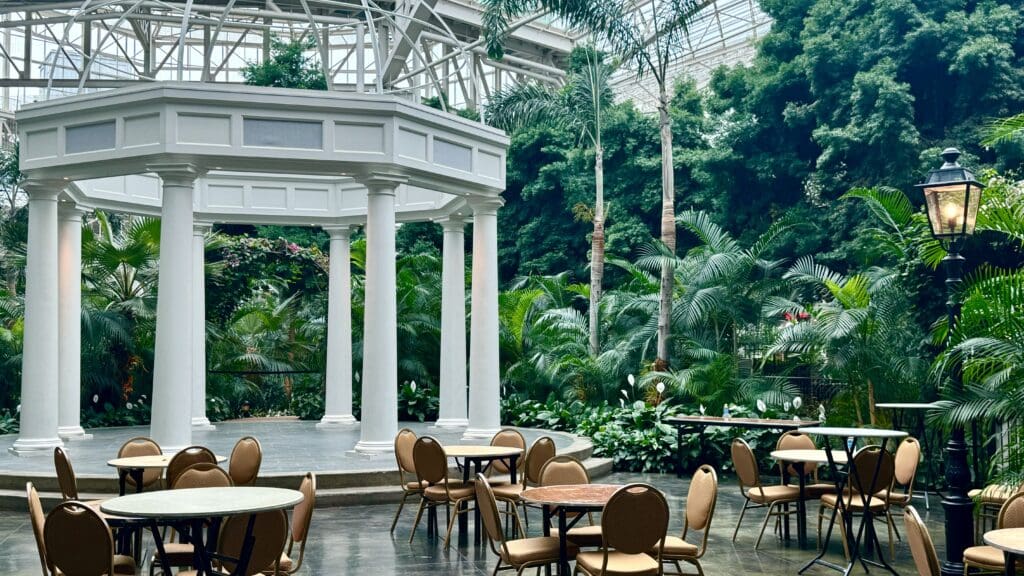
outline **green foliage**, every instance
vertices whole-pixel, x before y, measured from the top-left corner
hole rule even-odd
[[[306,56],[307,52],[315,50],[317,46],[315,38],[307,37],[285,41],[273,36],[271,40],[271,51],[269,59],[260,63],[250,63],[241,71],[247,85],[319,90],[327,90],[325,75],[317,62],[318,58],[314,55]]]
[[[293,386],[290,407],[291,413],[303,420],[320,420],[325,414],[324,400],[324,390],[320,379],[306,378],[301,380]]]
[[[430,386],[419,385],[414,382],[405,382],[398,389],[398,408],[399,420],[406,420],[423,422],[436,420],[438,416],[439,403],[438,390]]]

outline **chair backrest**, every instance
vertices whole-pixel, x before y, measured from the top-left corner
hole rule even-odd
[[[718,481],[716,471],[710,465],[704,464],[699,467],[692,477],[688,490],[685,511],[684,536],[688,530],[704,531],[704,542],[716,507]]]
[[[252,436],[247,436],[238,440],[230,454],[228,472],[235,486],[247,486],[254,483],[259,472],[262,460],[262,448],[260,442]]]
[[[524,477],[527,482],[534,485],[540,485],[540,473],[545,464],[556,456],[556,448],[553,440],[547,436],[543,436],[534,441],[527,454],[524,473]]]
[[[252,535],[254,543],[245,576],[251,576],[265,571],[272,572],[284,549],[288,535],[287,515],[283,509],[256,513]],[[218,549],[221,554],[236,558],[240,557],[246,530],[250,515],[238,515],[230,517],[223,522],[218,542]],[[233,574],[236,569],[236,563],[224,560],[223,565]]]
[[[397,464],[400,472],[404,473],[415,474],[415,468],[413,456],[413,448],[417,438],[416,433],[407,428],[402,428],[395,437],[394,448]],[[401,482],[404,484],[404,475]]]
[[[857,451],[853,459],[853,468],[851,472],[851,487],[858,492],[873,494],[877,492],[890,490],[894,479],[895,471],[894,459],[892,454],[876,445],[869,445]]]
[[[507,428],[501,430],[494,435],[490,442],[490,446],[511,447],[518,448],[525,451],[526,447],[526,442],[521,433],[513,429]],[[507,461],[497,459],[491,462],[490,470],[502,474],[509,473],[510,469]]]
[[[54,463],[59,486],[63,500],[78,500],[77,480],[70,461],[62,447],[54,447]]]
[[[997,519],[997,528],[1024,528],[1024,492],[1018,492],[1009,498],[1001,507]]]
[[[659,558],[668,527],[669,511],[667,502],[663,494],[652,486],[645,484],[629,484],[616,491],[603,508],[601,519],[601,529],[605,554],[610,548],[628,554],[638,554],[657,549]]]
[[[731,454],[735,470],[740,483],[741,488],[760,486],[760,479],[758,467],[754,453],[746,441],[741,438],[736,438],[732,441],[731,448]]]
[[[895,481],[898,485],[906,487],[908,493],[912,488],[921,456],[921,446],[917,439],[911,437],[907,437],[901,442],[896,451],[895,458]]]
[[[316,491],[316,477],[311,471],[305,475],[300,485],[299,490],[304,496],[303,501],[296,505],[293,511],[291,527],[291,537],[294,542],[305,542],[307,538],[312,515],[315,507]]]
[[[162,450],[158,444],[153,440],[147,437],[135,437],[125,442],[120,448],[118,452],[118,457],[153,456],[157,456],[162,454]],[[143,473],[143,486],[148,487],[159,481],[162,474],[161,470],[157,468],[145,469]],[[126,479],[130,486],[135,486],[135,480],[129,475]]]
[[[171,486],[172,489],[202,488],[217,487],[230,487],[234,485],[231,476],[225,471],[217,465],[206,462],[202,462],[193,465],[180,472]]]
[[[548,460],[541,469],[539,476],[540,486],[582,484],[590,484],[590,478],[585,466],[575,457],[562,455]]]
[[[448,471],[447,458],[442,446],[434,437],[425,436],[417,439],[413,447],[413,454],[414,466],[418,481],[434,485],[446,480]]]
[[[938,556],[934,545],[926,526],[913,506],[907,506],[904,511],[905,528],[912,556],[919,576],[940,576],[940,568]]]
[[[500,555],[497,546],[504,546],[504,534],[495,496],[489,483],[483,474],[477,474],[475,485],[476,502],[486,534],[490,541],[493,550]]]
[[[795,430],[791,430],[781,435],[776,444],[776,450],[814,450],[818,448],[810,435]],[[817,464],[813,463],[805,463],[803,466],[803,472],[804,476],[814,474],[817,470]],[[786,465],[786,472],[793,477],[797,477],[798,472],[793,464],[785,464],[780,461],[780,472]]]
[[[38,493],[31,482],[26,482],[26,493],[31,524],[33,532],[37,545],[37,549],[41,564],[43,576],[48,576],[52,573],[52,569],[49,564],[47,557],[44,536],[45,515],[42,506]]]
[[[174,486],[175,480],[180,473],[193,464],[204,463],[211,463],[216,464],[216,457],[212,451],[205,447],[199,446],[190,446],[177,453],[173,456],[168,464],[166,471],[166,476],[167,486]]]
[[[49,513],[44,523],[44,539],[47,557],[51,565],[66,576],[92,576],[113,575],[113,559],[114,551],[110,528],[96,511],[78,501],[68,501],[60,504]]]

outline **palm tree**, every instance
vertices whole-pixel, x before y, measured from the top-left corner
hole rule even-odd
[[[605,257],[604,156],[602,133],[604,110],[613,101],[609,80],[612,69],[604,60],[604,56],[591,47],[581,47],[574,50],[573,56],[580,55],[585,64],[570,70],[565,87],[558,89],[537,83],[520,84],[497,92],[491,96],[484,115],[491,125],[510,131],[541,121],[548,122],[578,133],[580,142],[585,142],[594,150],[595,199],[593,210],[585,210],[593,225],[590,268],[591,272],[589,307],[589,354],[596,357],[600,349],[600,320],[599,315]]]
[[[610,51],[631,64],[639,78],[651,76],[658,86],[657,103],[661,144],[662,186],[662,211],[660,240],[670,254],[674,254],[676,235],[672,119],[670,113],[669,68],[687,46],[688,26],[692,19],[707,2],[699,0],[654,0],[650,3],[636,4],[627,0],[484,0],[483,29],[490,57],[498,61],[503,55],[503,44],[508,33],[509,22],[517,16],[542,10],[547,10],[560,17],[570,26],[585,29],[600,37]],[[668,367],[674,283],[673,258],[665,258],[661,264],[656,370],[663,370]]]

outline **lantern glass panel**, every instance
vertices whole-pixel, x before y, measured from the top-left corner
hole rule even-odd
[[[927,206],[929,220],[935,236],[942,238],[953,238],[963,235],[966,230],[965,214],[970,217],[972,230],[977,211],[976,205],[972,215],[965,207],[969,186],[963,183],[941,186],[929,186],[924,189],[924,194]]]

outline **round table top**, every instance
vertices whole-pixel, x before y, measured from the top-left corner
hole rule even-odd
[[[520,499],[536,504],[585,507],[592,507],[599,508],[604,506],[615,492],[625,485],[601,484],[576,484],[574,485],[557,485],[529,488],[520,493]]]
[[[1019,554],[1024,554],[1024,528],[1005,528],[986,532],[983,536],[984,542],[988,545],[1003,551]]]
[[[107,466],[118,468],[133,468],[140,469],[167,468],[173,455],[143,455],[145,456],[124,457],[112,459],[107,462]],[[217,455],[216,458],[217,463],[221,463],[227,460],[224,456]]]
[[[443,447],[446,456],[454,458],[476,457],[485,458],[491,457],[496,458],[515,456],[521,455],[523,451],[522,448],[501,446],[479,445],[447,445]]]
[[[812,434],[822,436],[857,437],[864,438],[902,438],[908,436],[907,432],[883,429],[844,427],[809,427],[798,429],[798,431],[807,434]]]
[[[794,463],[827,463],[828,459],[826,451],[822,449],[791,449],[787,450],[776,450],[771,452],[770,456],[777,460]],[[833,451],[833,461],[840,464],[848,462],[846,454],[841,451]]]
[[[877,403],[875,408],[906,410],[926,410],[936,408],[936,403]]]
[[[220,517],[261,512],[271,510],[290,508],[304,500],[303,494],[297,490],[261,487],[219,487],[167,490],[139,493],[106,500],[100,507],[101,511],[110,515],[146,518],[197,518]]]

